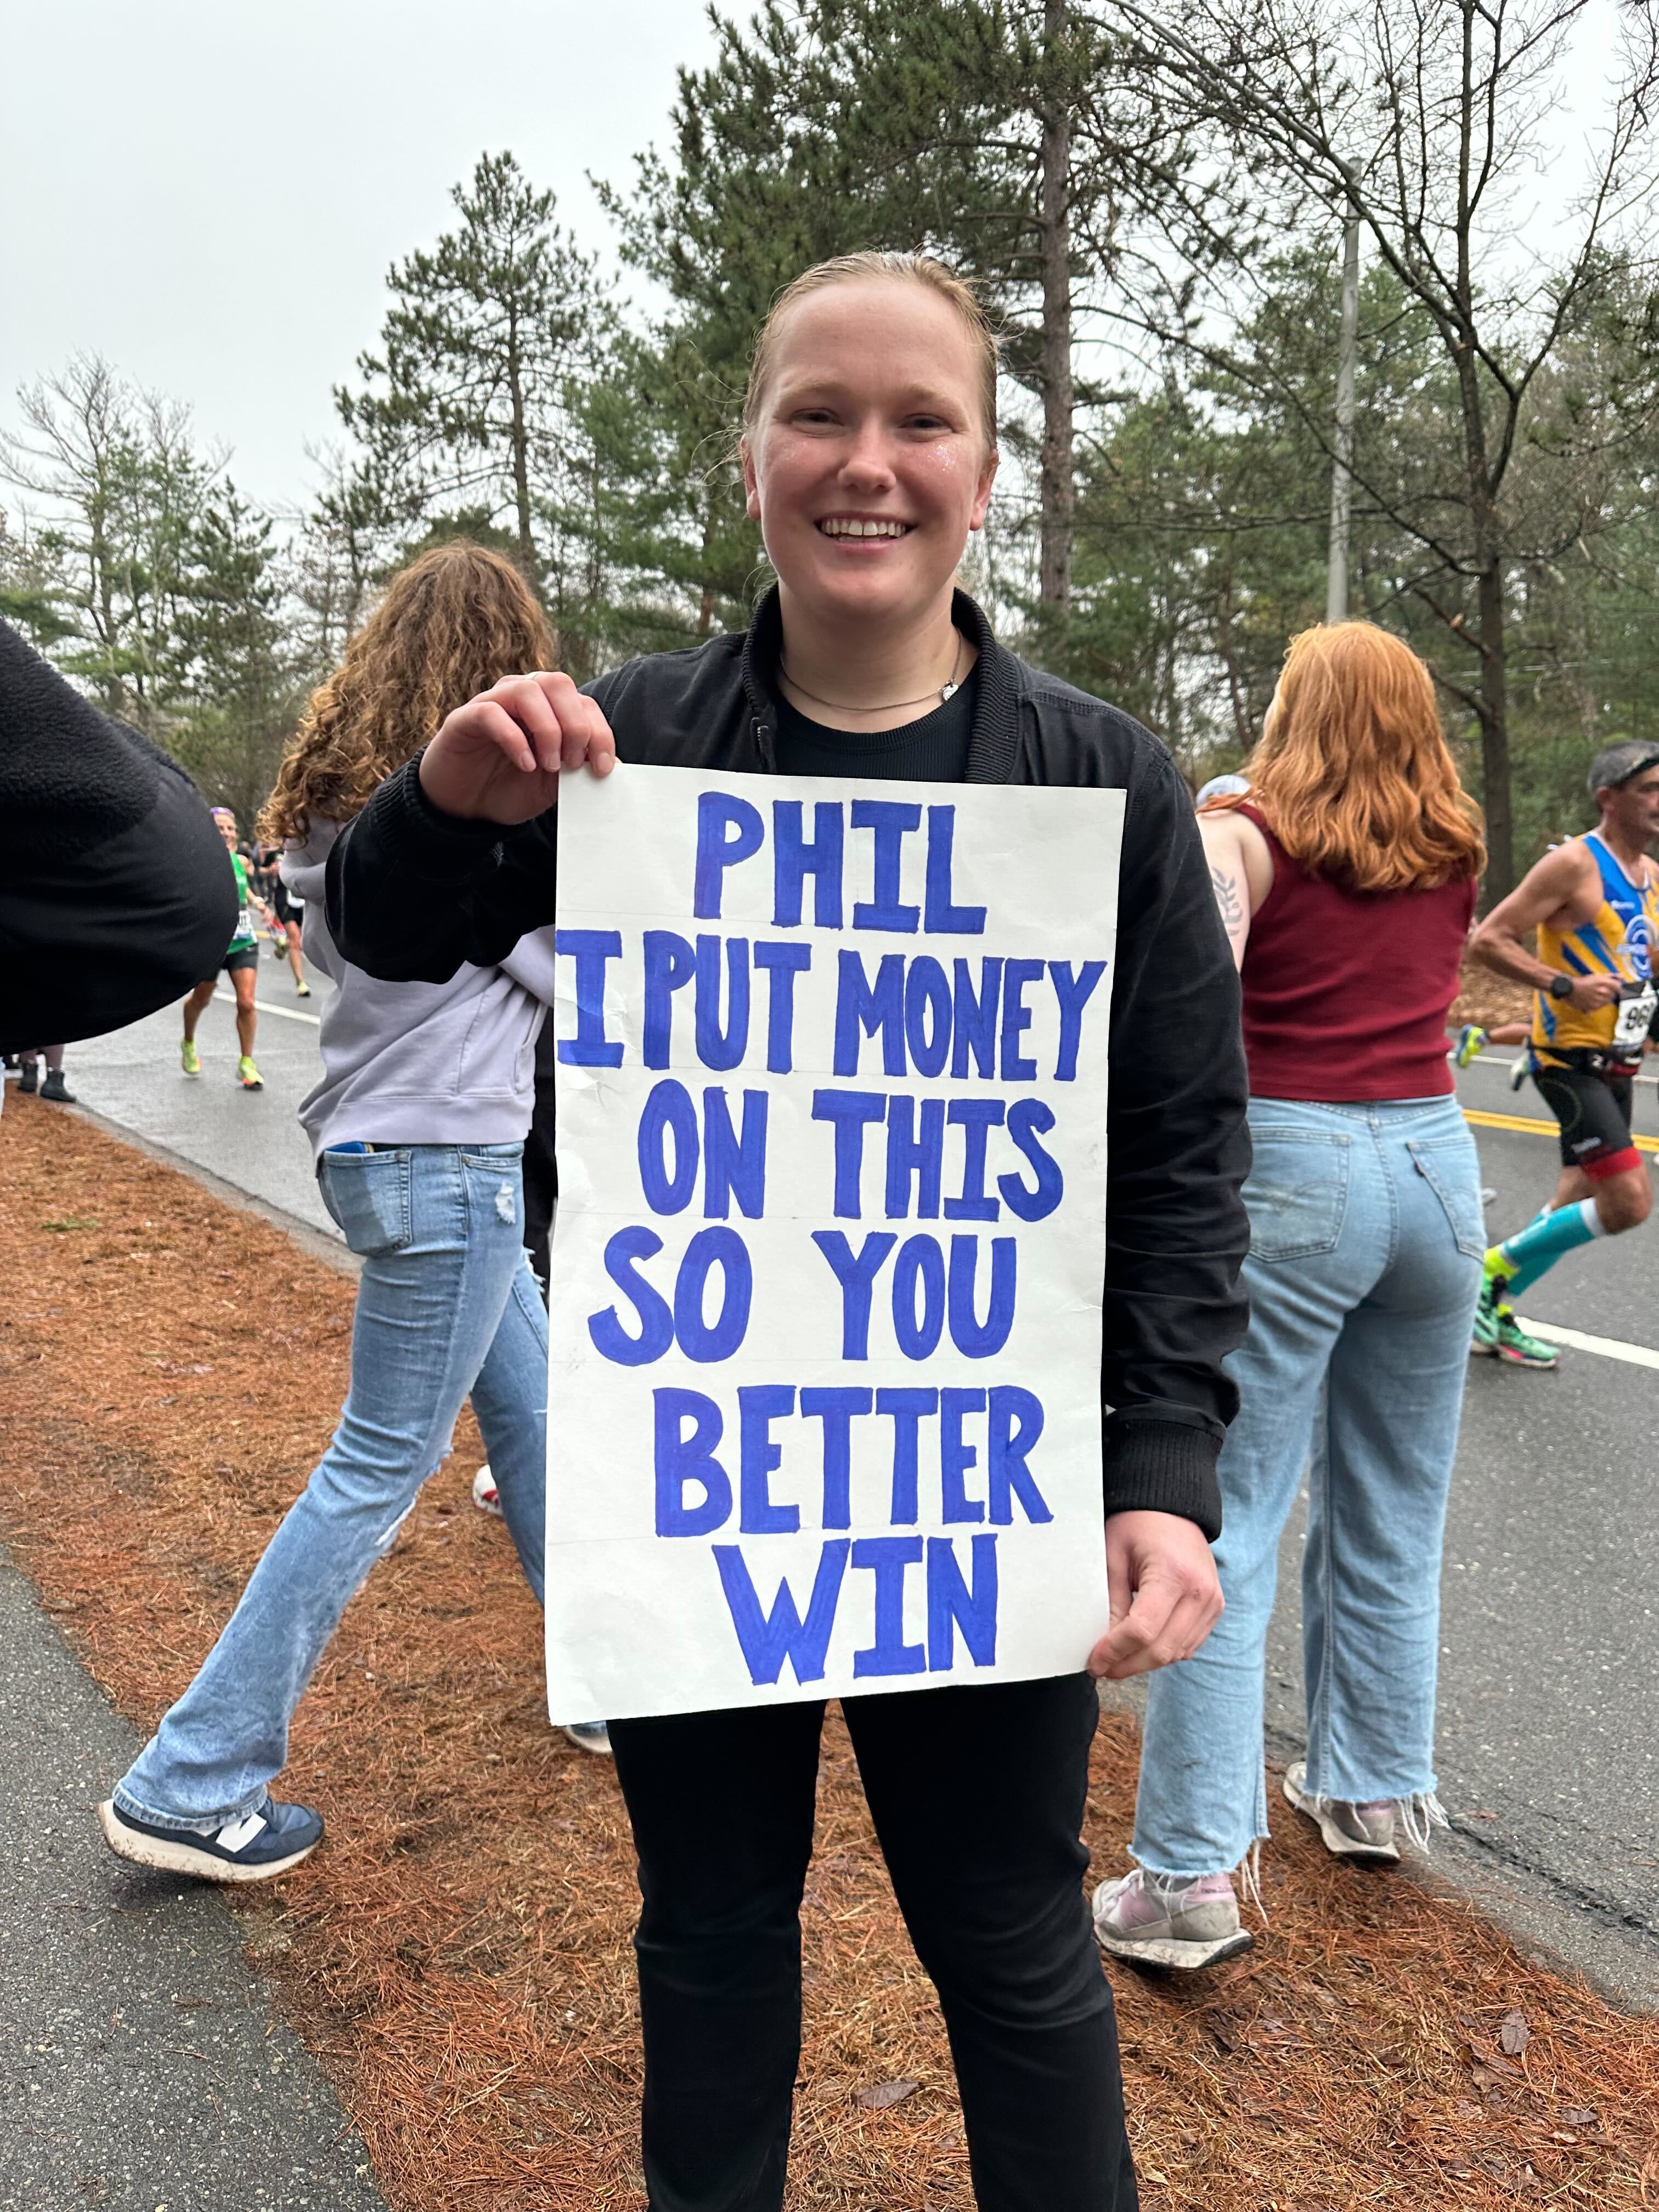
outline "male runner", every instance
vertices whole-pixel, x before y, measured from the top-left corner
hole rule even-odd
[[[312,995],[302,963],[302,937],[305,901],[284,883],[280,874],[273,868],[270,875],[272,954],[277,957],[286,957],[295,983],[296,995],[302,998]]]
[[[1624,739],[1596,754],[1586,781],[1601,815],[1597,829],[1550,850],[1480,925],[1470,941],[1470,956],[1496,972],[1533,985],[1536,994],[1529,1054],[1533,1082],[1560,1123],[1562,1172],[1552,1200],[1531,1224],[1487,1252],[1474,1334],[1474,1350],[1524,1366],[1554,1367],[1559,1354],[1521,1328],[1510,1304],[1568,1250],[1600,1236],[1620,1233],[1644,1221],[1652,1206],[1650,1174],[1631,1138],[1632,1081],[1659,1010],[1653,957],[1659,938],[1659,873],[1644,850],[1659,832],[1659,745]],[[1524,939],[1536,927],[1538,956],[1528,951]]]
[[[229,853],[235,878],[238,904],[235,932],[220,964],[230,978],[236,1000],[235,1018],[240,1048],[236,1080],[244,1090],[261,1090],[263,1081],[251,1056],[258,1024],[254,994],[259,958],[250,908],[257,907],[270,920],[268,911],[251,890],[246,863],[238,849],[235,818],[228,808],[214,808],[213,817]],[[199,1017],[211,1000],[218,980],[214,975],[198,983],[183,1005],[182,1066],[186,1074],[198,1075],[201,1065],[195,1038]]]

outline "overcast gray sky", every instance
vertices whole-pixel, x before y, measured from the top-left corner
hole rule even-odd
[[[379,331],[387,265],[447,227],[449,191],[485,149],[511,149],[586,246],[611,250],[611,234],[585,181],[586,172],[626,183],[634,152],[664,137],[678,64],[703,62],[714,47],[698,0],[52,0],[8,11],[0,85],[0,422],[15,421],[15,388],[82,349],[100,351],[131,380],[191,402],[203,437],[234,447],[234,475],[247,495],[268,503],[301,502],[311,487],[304,446],[335,434],[330,392]]]
[[[438,235],[452,213],[447,194],[483,151],[511,148],[585,244],[611,257],[611,234],[584,179],[587,172],[626,184],[634,153],[664,137],[678,64],[702,63],[714,46],[698,0],[41,0],[9,11],[0,81],[0,422],[13,421],[15,389],[82,349],[100,351],[130,379],[191,403],[204,441],[231,445],[238,485],[262,503],[300,506],[313,487],[304,447],[335,434],[330,392],[379,332],[389,264]],[[1555,125],[1565,156],[1521,221],[1534,233],[1565,194],[1611,64],[1613,0],[1595,0],[1577,41]]]

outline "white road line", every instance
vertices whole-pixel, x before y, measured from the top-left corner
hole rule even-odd
[[[1601,1337],[1561,1326],[1538,1322],[1525,1316],[1518,1316],[1526,1331],[1551,1344],[1659,1370],[1659,1351]]]
[[[257,1012],[279,1018],[293,1019],[314,1026],[319,1026],[320,1017],[291,1008],[276,1006],[257,1000],[253,1002]],[[216,990],[214,994],[216,1002],[235,1005],[234,994],[222,990]]]

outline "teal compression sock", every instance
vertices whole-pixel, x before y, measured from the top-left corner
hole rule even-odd
[[[1537,1281],[1566,1252],[1607,1233],[1591,1198],[1542,1214],[1499,1247],[1508,1278],[1504,1294],[1508,1299],[1518,1296]]]

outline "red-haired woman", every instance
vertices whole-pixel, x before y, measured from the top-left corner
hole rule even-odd
[[[1485,854],[1477,810],[1462,791],[1441,731],[1430,672],[1401,641],[1357,621],[1304,632],[1293,641],[1249,771],[1249,796],[1224,796],[1199,817],[1217,901],[1241,967],[1255,1165],[1243,1190],[1251,1224],[1249,1336],[1227,1363],[1242,1401],[1218,1462],[1225,1526],[1216,1551],[1227,1612],[1200,1654],[1151,1683],[1131,1872],[1097,1893],[1096,1932],[1109,1952],[1176,1966],[1201,1967],[1247,1946],[1231,1876],[1268,1832],[1262,1732],[1265,1648],[1281,1534],[1306,1471],[1310,1509],[1302,1584],[1308,1756],[1288,1769],[1284,1793],[1339,1855],[1393,1862],[1399,1828],[1421,1841],[1438,1814],[1432,1755],[1442,1534],[1485,1238],[1474,1147],[1451,1089],[1445,1030]]]
[[[1238,1337],[1243,1087],[1232,974],[1187,793],[1166,751],[1124,715],[1017,661],[953,578],[988,504],[996,464],[996,344],[973,295],[936,262],[872,253],[814,269],[782,295],[757,345],[744,417],[748,499],[778,578],[746,634],[631,662],[582,695],[563,677],[502,684],[447,719],[419,763],[395,777],[342,838],[329,873],[329,917],[349,957],[379,973],[442,977],[463,959],[491,959],[555,912],[550,828],[561,769],[627,760],[747,772],[1120,787],[1126,794],[1121,917],[1111,1013],[1108,1243],[1104,1289],[1104,1539],[1116,1622],[1089,1661],[1095,1674],[1130,1674],[1188,1655],[1214,1620],[1212,1458],[1233,1403],[1220,1359]],[[1112,2008],[1082,1896],[1080,1826],[1097,1693],[1084,1668],[1053,1679],[848,1698],[842,1704],[886,1860],[915,1946],[939,1991],[952,2042],[977,2201],[990,2212],[1131,2212],[1136,2192],[1122,2119]],[[644,2164],[653,2212],[772,2212],[781,2204],[800,2033],[800,1899],[811,1845],[822,1704],[807,1702],[615,1723],[611,1737],[639,1855],[643,1909],[637,1940],[646,2058]]]

